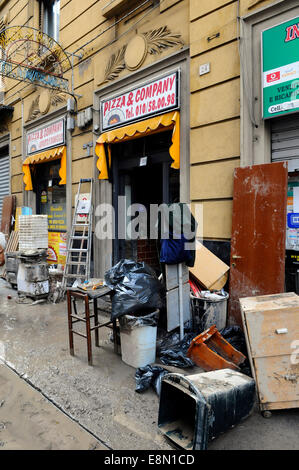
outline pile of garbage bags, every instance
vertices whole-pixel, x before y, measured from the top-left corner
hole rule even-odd
[[[163,307],[164,303],[164,290],[163,286],[157,277],[153,269],[143,262],[138,262],[128,259],[121,259],[118,263],[105,273],[105,284],[113,290],[112,299],[112,306],[111,319],[113,320],[125,315],[130,315],[142,312],[143,315],[148,312],[152,312]]]

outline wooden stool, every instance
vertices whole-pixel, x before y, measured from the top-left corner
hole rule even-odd
[[[99,348],[99,334],[98,329],[113,324],[113,330],[114,350],[117,354],[117,337],[116,320],[111,321],[111,320],[103,324],[99,324],[98,317],[97,299],[110,293],[112,291],[107,286],[93,291],[83,292],[83,291],[68,289],[67,294],[68,320],[69,338],[70,354],[74,357],[74,341],[73,334],[86,338],[87,344],[88,364],[92,366],[92,349],[91,332],[95,330],[95,345]],[[86,326],[86,334],[81,333],[73,330],[73,325],[78,322],[84,322]],[[85,307],[85,309],[82,316],[79,315],[77,311],[76,300],[82,300]],[[93,315],[90,311],[90,302],[93,302]],[[91,326],[90,318],[94,318],[94,326]],[[74,313],[72,309],[72,305],[74,309]]]

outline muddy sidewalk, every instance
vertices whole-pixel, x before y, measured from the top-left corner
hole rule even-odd
[[[157,426],[159,400],[154,391],[149,390],[142,394],[135,393],[135,369],[126,365],[114,351],[110,329],[106,327],[99,330],[100,340],[100,347],[96,348],[93,341],[93,366],[88,366],[87,359],[86,339],[75,337],[75,357],[70,356],[69,352],[66,304],[18,304],[16,291],[7,288],[7,284],[0,279],[0,358],[21,377],[31,384],[75,422],[80,424],[83,429],[90,431],[96,440],[106,448],[116,450],[168,450],[173,449],[160,433]],[[257,410],[250,417],[209,444],[207,449],[250,449],[297,449],[299,436],[298,427],[299,409],[274,412],[271,419],[264,419]],[[187,374],[197,373],[193,369],[182,371]],[[107,313],[100,320],[104,323],[108,318]],[[56,441],[51,438],[48,443],[54,446]],[[8,417],[0,421],[11,421]],[[34,415],[32,415],[32,425],[34,426]]]
[[[5,365],[0,364],[0,450],[107,450],[107,448],[101,444],[91,435],[52,404],[39,392],[33,388]]]

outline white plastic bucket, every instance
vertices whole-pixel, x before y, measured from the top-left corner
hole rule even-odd
[[[129,329],[125,328],[124,329],[120,323],[121,354],[123,362],[135,368],[143,367],[156,361],[156,348],[157,330],[157,326],[145,325],[140,325]]]

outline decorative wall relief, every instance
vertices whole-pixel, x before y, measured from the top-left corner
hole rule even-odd
[[[183,45],[184,43],[181,38],[181,34],[175,34],[171,33],[167,26],[165,26],[158,29],[148,32],[143,34],[147,42],[148,46],[148,52],[151,54],[161,53],[162,50],[169,47],[173,47],[177,45]]]
[[[126,46],[123,46],[123,47],[111,56],[107,65],[105,72],[103,84],[115,79],[119,74],[125,67],[124,57],[126,49]]]
[[[35,119],[48,113],[51,106],[55,107],[62,103],[66,102],[67,98],[64,93],[56,90],[43,90],[32,102],[28,113],[28,117],[26,122],[31,121]]]
[[[179,45],[183,46],[184,44],[180,34],[175,34],[170,31],[166,25],[157,29],[144,33],[140,33],[130,40],[128,44],[124,46],[115,53],[111,55],[104,74],[104,79],[101,83],[101,85],[109,82],[118,77],[122,70],[126,69],[133,71],[141,67],[145,60],[148,54],[161,54],[165,49]]]
[[[5,15],[1,17],[0,18],[0,32],[4,29],[5,29],[6,26],[8,21],[8,17],[9,16]]]

